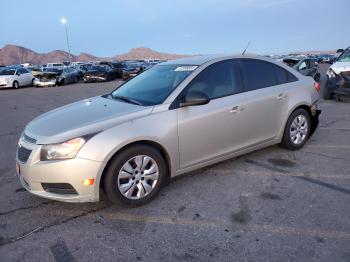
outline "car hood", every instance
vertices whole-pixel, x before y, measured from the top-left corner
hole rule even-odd
[[[350,71],[350,62],[337,62],[333,64],[329,67],[337,74],[338,74],[345,71]]]
[[[57,72],[58,73],[54,72],[41,72],[36,74],[36,78],[41,79],[39,80],[44,79],[55,79],[59,76],[61,75],[61,74]]]
[[[118,101],[99,96],[92,98],[79,101],[56,109],[39,116],[30,122],[26,127],[24,132],[29,136],[37,140],[37,144],[47,144],[63,142],[76,137],[96,133],[107,129],[113,126],[150,114],[152,111],[153,107],[145,107]]]

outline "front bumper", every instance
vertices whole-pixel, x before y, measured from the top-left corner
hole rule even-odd
[[[65,160],[47,161],[40,161],[40,154],[41,146],[21,141],[21,146],[30,151],[28,159],[25,161],[19,159],[19,149],[17,150],[16,159],[17,165],[16,167],[19,179],[25,189],[31,193],[38,196],[49,199],[67,202],[94,202],[99,200],[99,184],[96,178],[99,177],[99,173],[101,168],[101,162],[78,158]],[[74,193],[54,193],[47,189],[45,185],[49,185],[51,184],[68,184],[72,186]],[[94,179],[94,185],[87,185],[82,184],[85,179]]]
[[[5,82],[1,82],[0,84],[0,88],[8,88],[13,86],[11,84],[6,82],[5,84]]]
[[[107,79],[107,77],[105,76],[84,76],[84,78],[83,78],[85,82],[100,81],[106,81]]]
[[[336,76],[338,77],[328,77],[327,79],[325,88],[327,88],[330,93],[337,95],[345,96],[349,96],[350,94],[350,80],[349,76],[346,77],[341,74],[340,74]]]
[[[33,83],[34,85],[35,86],[40,87],[44,87],[53,86],[57,85],[57,84],[56,80],[40,81],[42,80],[36,79],[35,79]]]
[[[310,136],[314,133],[317,128],[319,124],[319,116],[320,116],[322,111],[318,109],[317,108],[316,104],[315,107],[311,107],[311,117],[310,122],[311,120],[311,125]]]

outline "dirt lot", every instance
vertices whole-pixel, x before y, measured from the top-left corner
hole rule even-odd
[[[319,107],[323,110],[318,130],[302,150],[292,152],[274,146],[191,173],[175,180],[161,192],[160,196],[148,205],[133,209],[111,205],[105,201],[88,204],[68,204],[38,198],[23,190],[14,173],[16,142],[26,123],[36,116],[53,108],[84,98],[106,93],[114,88],[119,83],[115,81],[101,84],[78,84],[56,88],[8,90],[0,90],[0,261],[86,261],[90,260],[107,261],[337,261],[350,261],[350,105],[331,101],[321,101]]]

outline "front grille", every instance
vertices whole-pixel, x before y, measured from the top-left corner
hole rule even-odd
[[[25,163],[28,159],[32,151],[33,150],[30,150],[22,146],[19,146],[17,150],[17,159],[22,162]]]
[[[78,194],[76,190],[73,187],[73,186],[67,183],[41,183],[41,184],[43,188],[46,192],[59,194],[70,195],[76,195]]]
[[[27,142],[29,143],[36,144],[37,140],[31,137],[30,137],[24,133],[23,135],[23,139]]]

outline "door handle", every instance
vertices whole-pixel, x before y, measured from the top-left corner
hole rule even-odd
[[[238,106],[234,106],[230,111],[230,113],[239,113],[244,109]]]
[[[280,93],[279,95],[278,93],[277,99],[279,100],[283,100],[287,98],[287,95],[282,93]]]

